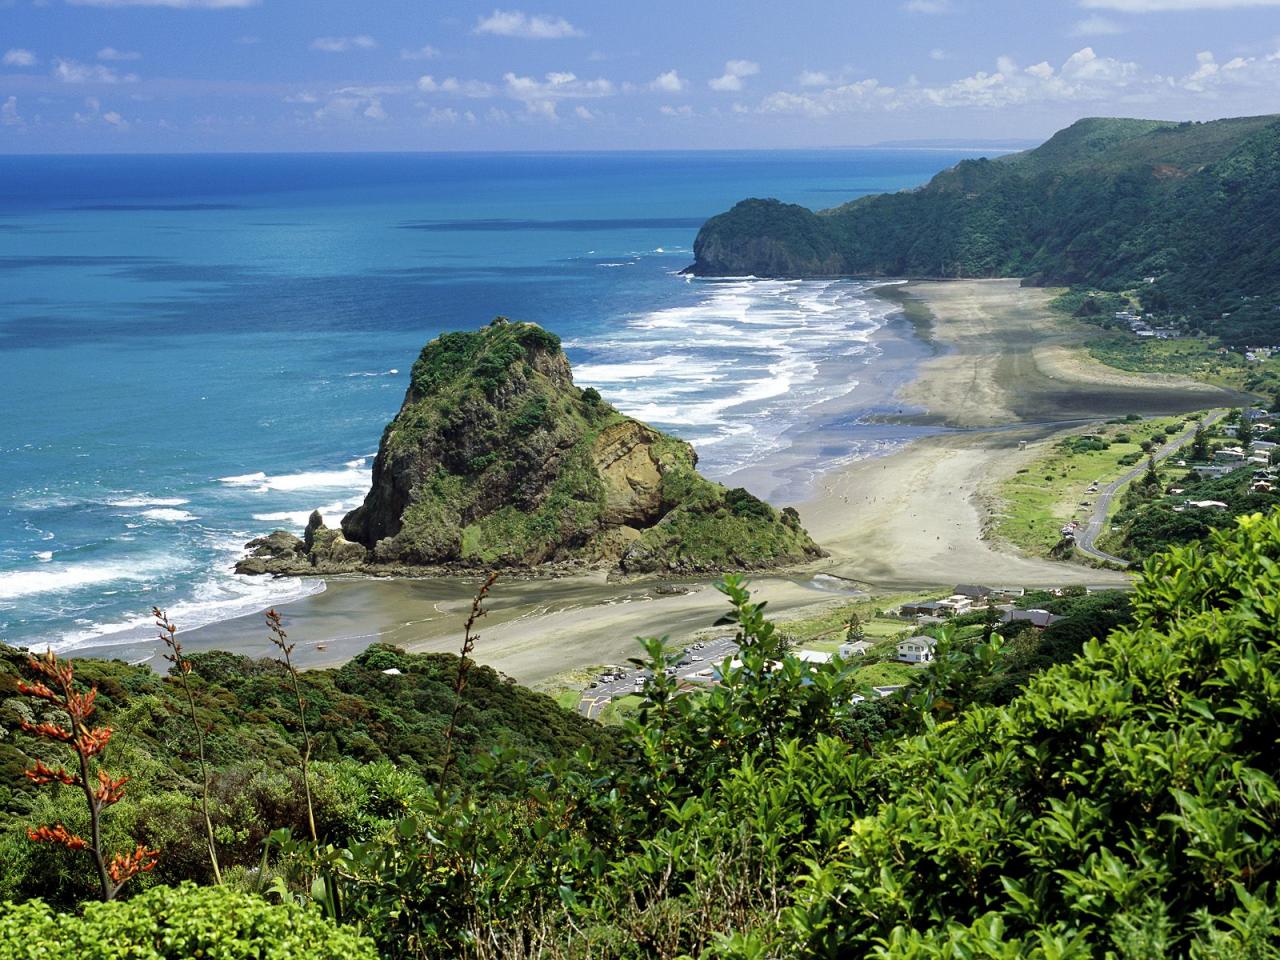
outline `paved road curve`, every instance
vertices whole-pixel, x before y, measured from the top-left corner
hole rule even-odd
[[[1121,477],[1100,490],[1090,517],[1077,536],[1076,548],[1088,556],[1124,567],[1129,566],[1129,561],[1102,551],[1096,547],[1096,540],[1103,532],[1109,516],[1112,500],[1122,487],[1145,472],[1147,466],[1145,459]],[[1154,459],[1158,462],[1165,459],[1192,439],[1196,429],[1195,425],[1172,439],[1154,453]],[[1219,411],[1207,416],[1201,422],[1206,429],[1226,415],[1226,411]]]

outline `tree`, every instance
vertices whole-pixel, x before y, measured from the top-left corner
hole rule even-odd
[[[1147,469],[1142,480],[1144,487],[1158,489],[1160,485],[1160,478],[1156,468],[1154,456],[1149,456],[1147,462]]]
[[[1210,458],[1209,443],[1207,433],[1202,422],[1197,425],[1190,448],[1190,459],[1197,461],[1206,461]]]
[[[1243,416],[1240,421],[1237,432],[1237,439],[1241,448],[1248,452],[1252,447],[1254,439],[1254,430],[1252,422],[1247,416]]]
[[[131,854],[116,853],[108,862],[102,840],[102,817],[104,812],[123,798],[127,777],[114,778],[94,760],[107,746],[113,731],[108,727],[90,727],[89,722],[95,711],[96,685],[86,693],[76,689],[72,661],[61,662],[51,650],[40,658],[29,656],[28,667],[37,678],[33,683],[18,681],[18,692],[48,704],[68,719],[65,727],[56,719],[36,723],[23,720],[21,729],[42,739],[67,745],[75,756],[78,769],[75,773],[63,767],[49,767],[40,758],[24,775],[36,786],[60,784],[79,788],[83,792],[89,815],[90,837],[86,839],[68,830],[63,823],[28,828],[27,837],[34,842],[61,845],[72,851],[87,851],[97,871],[102,901],[112,901],[128,881],[138,874],[152,870],[157,862],[158,852],[139,845]]]
[[[855,611],[850,614],[846,628],[846,642],[850,642],[859,641],[865,639],[865,631],[860,617]]]

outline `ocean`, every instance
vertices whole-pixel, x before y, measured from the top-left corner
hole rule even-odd
[[[322,580],[237,578],[230,569],[246,540],[281,526],[297,530],[317,506],[333,524],[363,499],[380,433],[401,403],[409,369],[423,344],[444,330],[476,328],[499,314],[539,323],[562,336],[579,384],[595,386],[620,409],[690,439],[708,476],[733,482],[753,478],[755,493],[785,501],[800,497],[817,469],[895,442],[882,428],[850,429],[837,449],[796,443],[825,404],[854,395],[882,352],[876,337],[892,311],[857,281],[695,281],[682,276],[700,223],[745,196],[770,196],[820,209],[865,194],[913,187],[962,156],[940,151],[851,150],[802,152],[428,155],[0,156],[0,641],[68,650],[136,639],[156,604],[187,629],[237,617],[325,589]]]

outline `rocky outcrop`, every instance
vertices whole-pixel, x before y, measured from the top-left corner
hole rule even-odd
[[[772,200],[751,199],[740,202],[727,212],[712,218],[701,228],[694,244],[695,262],[688,272],[701,276],[816,277],[840,276],[852,272],[829,221],[804,207]]]
[[[262,574],[295,574],[302,573],[332,574],[361,571],[368,561],[368,552],[362,545],[348,541],[341,532],[327,527],[319,511],[313,511],[301,539],[286,531],[276,531],[268,536],[255,539],[245,545],[249,553],[236,564],[236,573],[253,575]]]
[[[792,510],[781,514],[743,490],[728,490],[696,473],[696,456],[689,444],[617,412],[592,389],[577,389],[558,338],[538,326],[499,319],[479,332],[446,334],[428,344],[413,367],[410,385],[400,412],[384,432],[373,466],[373,485],[363,504],[343,519],[340,531],[327,529],[315,513],[302,539],[279,533],[252,543],[253,553],[238,566],[243,573],[400,572],[424,569],[539,568],[551,565],[597,565],[628,572],[711,572],[782,565],[821,555]]]

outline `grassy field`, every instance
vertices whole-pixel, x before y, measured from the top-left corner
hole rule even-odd
[[[1092,481],[1104,485],[1122,475],[1145,456],[1140,444],[1147,439],[1158,448],[1168,436],[1167,427],[1182,429],[1185,422],[1180,416],[1131,423],[1105,424],[1086,434],[1076,434],[1064,439],[1045,441],[1036,459],[1000,485],[994,513],[996,536],[1034,556],[1048,557],[1060,538],[1061,527],[1069,521],[1087,519],[1091,508],[1080,505],[1085,501],[1092,502],[1096,496],[1085,491]],[[1091,444],[1082,438],[1097,437],[1103,443]]]
[[[1122,370],[1145,373],[1163,373],[1184,376],[1230,389],[1252,390],[1280,385],[1280,361],[1249,362],[1238,352],[1219,353],[1217,347],[1210,342],[1196,339],[1140,340],[1127,333],[1109,333],[1093,339],[1089,346],[1089,352],[1095,359]]]

